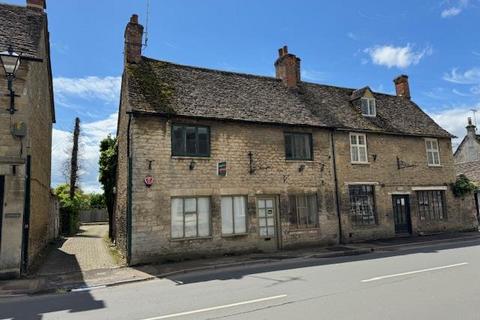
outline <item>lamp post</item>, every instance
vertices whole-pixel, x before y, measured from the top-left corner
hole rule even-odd
[[[14,114],[16,110],[15,107],[15,92],[13,89],[13,81],[15,78],[16,73],[20,65],[20,55],[14,52],[12,46],[9,46],[8,50],[0,53],[0,62],[4,69],[6,78],[7,78],[10,101],[10,106],[7,110],[10,114]]]

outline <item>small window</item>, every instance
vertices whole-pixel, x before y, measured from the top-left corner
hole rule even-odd
[[[317,202],[317,198],[316,194],[303,194],[301,195],[290,195],[289,198],[290,211],[289,215],[290,227],[293,228],[303,229],[306,228],[315,228],[319,226],[318,217]]]
[[[374,187],[371,185],[350,185],[349,190],[351,210],[351,220],[354,225],[372,225],[376,223],[375,214]]]
[[[210,236],[210,198],[206,197],[200,197],[198,198],[172,198],[171,203],[171,234],[172,238],[190,238]]]
[[[351,162],[354,163],[368,163],[366,136],[365,134],[359,134],[351,133],[350,136]]]
[[[427,162],[429,166],[439,166],[441,165],[440,160],[439,148],[438,141],[437,139],[425,139],[426,148],[427,156]]]
[[[172,156],[206,157],[210,156],[210,136],[208,127],[183,125],[172,125]]]
[[[372,98],[361,98],[361,107],[362,115],[366,116],[370,116],[375,117],[376,115],[376,100]]]
[[[227,235],[239,234],[243,234],[247,232],[247,219],[246,221],[247,213],[247,198],[244,196],[226,196],[221,198],[221,205],[222,227],[222,234]]]
[[[311,134],[307,133],[285,133],[285,140],[286,160],[312,160],[312,138]]]
[[[427,220],[431,221],[440,220],[446,220],[446,215],[445,192],[442,190],[434,190],[430,191],[416,191],[419,211],[419,215],[421,220]]]

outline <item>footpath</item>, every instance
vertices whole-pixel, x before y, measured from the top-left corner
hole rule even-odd
[[[64,259],[65,265],[55,266],[55,262],[62,261],[56,258],[49,259],[35,275],[25,278],[13,280],[0,281],[0,298],[24,295],[71,292],[91,290],[97,288],[113,286],[136,282],[169,277],[190,272],[232,267],[237,267],[269,264],[289,259],[322,259],[369,254],[376,252],[395,254],[411,250],[417,250],[433,251],[432,246],[441,245],[443,249],[452,246],[462,246],[479,244],[480,239],[480,232],[470,232],[466,233],[455,233],[371,241],[340,246],[279,251],[271,253],[257,253],[235,256],[227,256],[205,259],[130,267],[122,267],[115,265],[114,261],[105,258],[106,249],[106,243],[101,244],[105,247],[105,252],[98,248],[89,248],[91,254],[96,255],[101,267],[95,268],[99,264],[92,261],[90,257],[81,257],[86,254],[83,250],[75,260],[79,262],[73,270],[69,259]],[[98,241],[98,234],[103,231],[98,229],[83,231],[84,238],[97,240],[96,245],[100,245]],[[60,254],[54,250],[54,254]]]

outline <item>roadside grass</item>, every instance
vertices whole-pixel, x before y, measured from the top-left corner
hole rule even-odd
[[[105,243],[106,244],[110,254],[114,260],[115,264],[119,266],[126,266],[126,260],[125,258],[110,239],[108,236],[108,232],[104,235],[103,239]]]

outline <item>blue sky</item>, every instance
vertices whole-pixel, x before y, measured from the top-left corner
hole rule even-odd
[[[472,114],[471,109],[480,109],[480,34],[477,29],[480,16],[480,0],[419,1],[415,0],[389,1],[361,1],[205,0],[151,0],[150,9],[148,48],[143,52],[146,56],[178,63],[241,72],[273,76],[274,70],[273,64],[279,47],[288,44],[290,51],[302,59],[302,80],[355,88],[368,85],[375,91],[394,93],[392,79],[401,73],[409,74],[412,98],[441,125],[454,134],[463,137],[466,118]],[[98,190],[97,175],[98,141],[109,133],[115,133],[120,79],[123,61],[123,31],[132,13],[139,13],[141,22],[145,25],[147,0],[47,0],[50,28],[57,117],[54,135],[53,185],[64,181],[61,168],[75,116],[80,116],[83,126],[82,148],[83,152],[81,186],[88,191]],[[11,0],[7,3],[24,4],[24,0]]]

